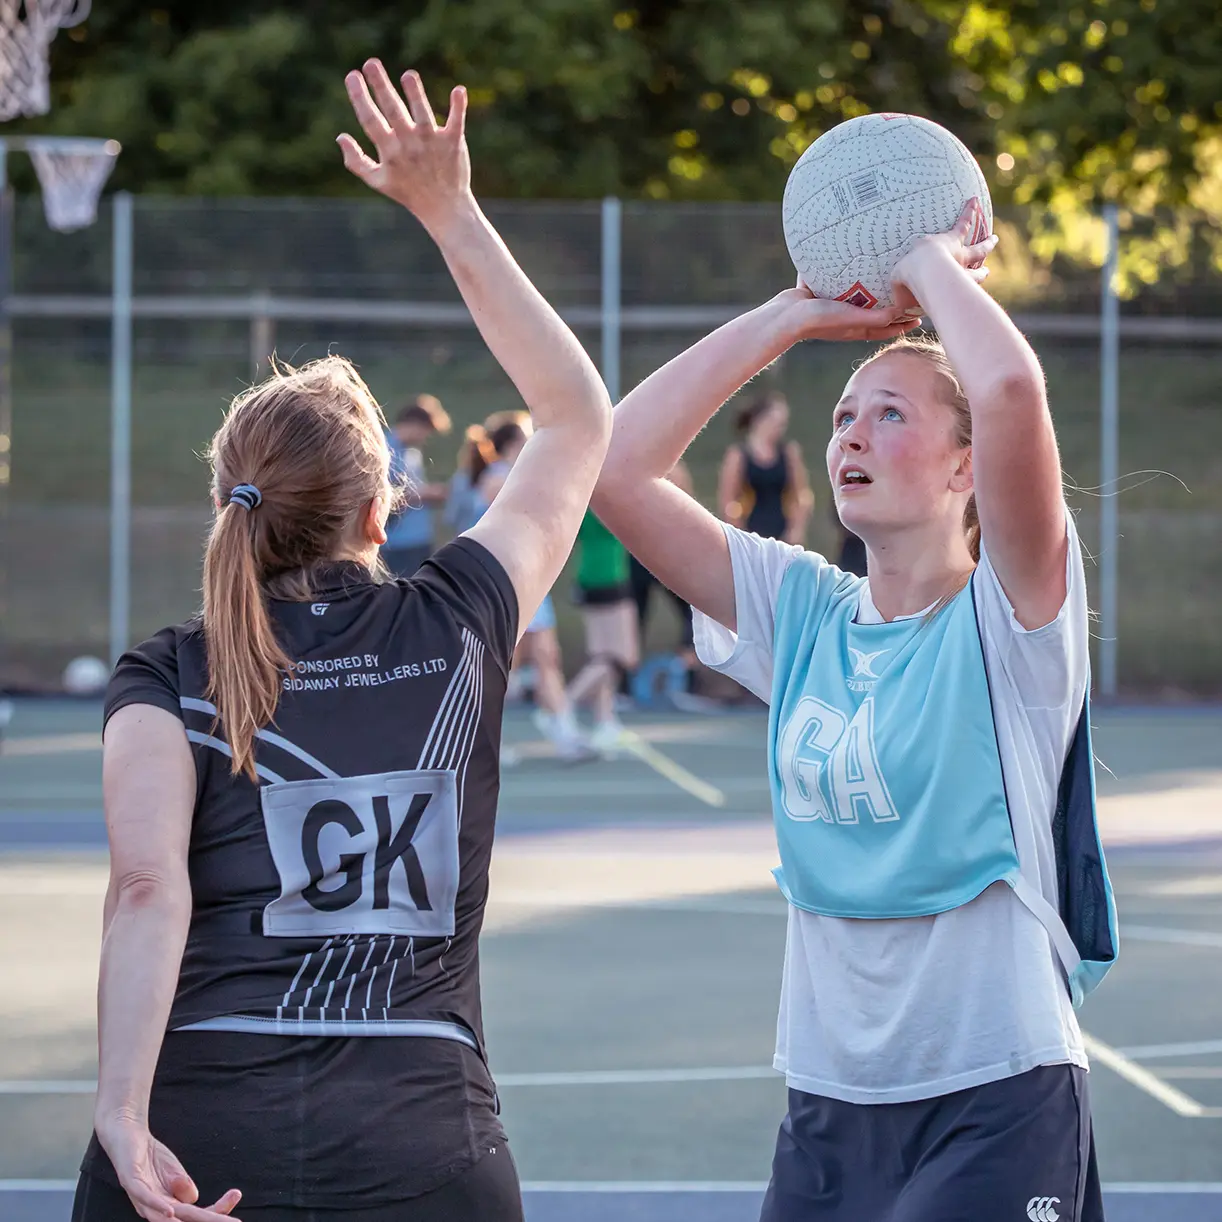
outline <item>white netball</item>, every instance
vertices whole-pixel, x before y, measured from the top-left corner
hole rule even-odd
[[[783,198],[783,225],[788,251],[805,284],[817,295],[867,307],[892,305],[891,271],[919,237],[950,230],[969,200],[977,200],[979,209],[972,241],[979,241],[992,232],[992,205],[984,175],[968,148],[949,131],[928,119],[908,114],[880,113],[850,119],[822,135],[805,151],[790,173]]]
[[[93,695],[101,693],[106,687],[110,677],[110,667],[101,659],[90,656],[79,656],[70,661],[63,672],[62,681],[64,690],[75,695]]]

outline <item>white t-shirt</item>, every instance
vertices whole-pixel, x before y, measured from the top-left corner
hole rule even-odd
[[[793,1089],[855,1103],[893,1103],[933,1097],[1057,1063],[1088,1064],[1062,969],[1045,928],[1002,881],[966,905],[934,916],[880,920],[834,918],[790,907],[774,1064]],[[1032,819],[1015,819],[1016,828],[1051,825],[1061,771],[1076,728],[1088,682],[1088,622],[1084,571],[1076,531],[1068,512],[1067,600],[1051,623],[1031,632],[1022,628],[985,554],[975,579],[978,613],[1008,802],[1031,811]],[[802,549],[726,526],[735,582],[737,634],[696,612],[695,644],[700,660],[770,701],[775,610],[785,572]],[[1055,903],[1055,867],[1048,838],[1017,845],[1026,872]],[[883,622],[863,582],[856,622]]]

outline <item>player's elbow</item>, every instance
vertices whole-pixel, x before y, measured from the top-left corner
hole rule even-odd
[[[134,868],[120,873],[112,879],[108,901],[115,912],[126,911],[131,912],[153,910],[161,912],[171,912],[185,908],[189,912],[191,904],[190,884],[186,875],[176,876],[177,872],[150,868]]]
[[[633,461],[625,446],[618,443],[613,435],[598,478],[590,505],[597,514],[600,510],[600,505],[607,509],[625,501],[629,501],[636,495],[647,478],[646,470],[638,463]]]
[[[999,369],[993,379],[972,398],[973,410],[994,410],[1008,413],[1040,413],[1046,410],[1047,403],[1044,379],[1042,373],[1038,368],[1028,368],[1024,363],[1015,367]]]

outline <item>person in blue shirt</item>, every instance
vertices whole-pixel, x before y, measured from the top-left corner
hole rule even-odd
[[[769,778],[781,865],[776,878],[790,906],[775,1065],[787,1078],[790,1105],[778,1136],[762,1222],[966,1222],[992,1218],[1103,1219],[1086,1086],[1087,1060],[1074,1008],[1116,959],[1115,911],[1097,834],[1088,716],[1088,616],[1081,547],[1063,496],[1057,444],[1038,358],[1003,310],[978,286],[995,237],[973,244],[971,207],[949,233],[921,238],[895,267],[896,307],[868,310],[814,297],[801,282],[700,341],[643,382],[617,408],[613,441],[592,507],[648,568],[695,607],[695,644],[703,662],[735,678],[769,704]],[[666,479],[669,469],[727,399],[798,340],[892,340],[854,370],[831,413],[826,465],[841,522],[866,544],[866,577],[849,574],[815,553],[723,523]],[[907,336],[925,314],[941,340]]]
[[[440,401],[433,395],[421,394],[401,408],[397,414],[388,440],[391,448],[391,480],[394,485],[408,488],[405,506],[387,523],[387,541],[381,550],[381,560],[395,577],[410,577],[434,549],[434,507],[445,503],[448,493],[448,485],[428,481],[423,449],[434,437],[449,434],[451,422]]]

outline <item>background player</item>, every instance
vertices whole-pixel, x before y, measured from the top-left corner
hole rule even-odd
[[[923,239],[895,270],[900,306],[868,312],[790,289],[710,335],[639,385],[617,409],[614,444],[598,486],[594,507],[649,568],[695,606],[701,659],[733,676],[771,704],[769,769],[789,921],[776,1059],[791,1088],[762,1217],[840,1222],[960,1222],[1023,1212],[1028,1201],[1056,1197],[1066,1222],[1103,1217],[1085,1089],[1086,1060],[1070,994],[1114,957],[1110,892],[1098,858],[1084,704],[1088,687],[1087,611],[1081,553],[1062,495],[1057,446],[1037,358],[1005,314],[973,281],[994,239],[969,247],[970,210],[949,234]],[[868,581],[849,576],[814,554],[719,523],[664,476],[725,399],[799,339],[886,339],[908,330],[918,300],[946,345],[897,343],[855,372],[834,410],[826,463],[842,519],[868,546]],[[1097,925],[1070,938],[1060,919],[1053,816],[1063,771],[1085,786],[1063,809],[1063,844],[1087,846],[1094,862],[1064,866]]]
[[[628,551],[591,511],[586,513],[578,533],[574,595],[581,613],[587,659],[568,687],[568,696],[572,704],[589,706],[593,720],[589,740],[591,748],[606,755],[615,755],[623,742],[624,730],[614,707],[623,679],[635,669],[639,661],[639,642],[636,607],[630,580]]]
[[[401,505],[387,522],[387,541],[381,550],[382,561],[394,576],[410,577],[434,548],[434,507],[444,503],[448,495],[447,485],[428,481],[423,449],[434,437],[447,435],[451,429],[451,420],[438,399],[434,395],[422,394],[401,408],[396,415],[392,431],[392,483],[407,490]]]
[[[99,1072],[94,1139],[85,1158],[74,1210],[76,1222],[174,1218],[215,1222],[245,1193],[247,1222],[287,1222],[331,1213],[360,1222],[491,1222],[522,1219],[521,1200],[484,1057],[477,956],[497,799],[501,704],[519,624],[533,614],[567,558],[607,444],[611,412],[603,383],[579,343],[521,272],[473,199],[464,130],[466,92],[454,89],[445,126],[437,126],[417,74],[403,76],[406,106],[378,60],[346,78],[350,98],[377,160],[342,135],[344,164],[365,183],[410,209],[437,243],[484,338],[532,410],[537,428],[484,518],[403,582],[377,583],[377,554],[393,499],[382,415],[350,365],[335,357],[272,378],[237,399],[213,445],[217,513],[207,552],[203,619],[165,630],[120,660],[108,694],[103,766],[111,867],[99,990]]]
[[[558,636],[554,605],[549,592],[524,629],[514,659],[514,674],[528,667],[535,704],[534,719],[538,731],[552,743],[559,758],[572,762],[592,758],[594,754],[577,724],[572,702],[565,686],[562,654]],[[530,419],[518,419],[514,414],[502,414],[503,418],[491,419],[486,448],[478,444],[469,466],[474,478],[473,510],[480,516],[498,495],[527,442]],[[503,753],[503,762],[516,762],[516,755]],[[485,453],[493,460],[484,466]]]
[[[807,524],[814,503],[804,459],[798,441],[787,438],[790,410],[786,396],[774,391],[757,396],[738,412],[734,427],[741,440],[727,449],[719,475],[718,500],[723,519],[747,531],[793,543],[804,543]]]

